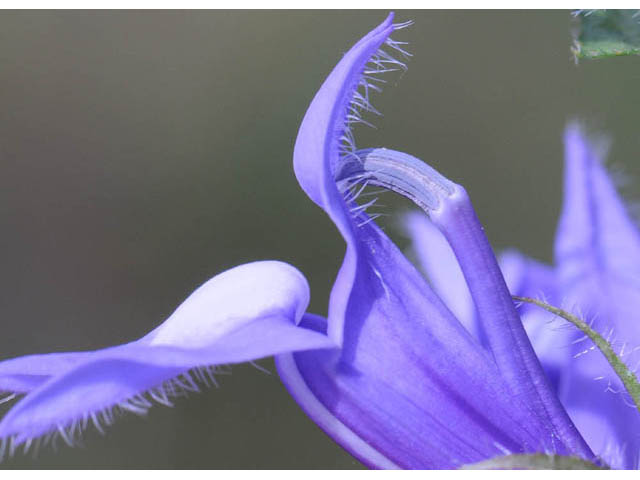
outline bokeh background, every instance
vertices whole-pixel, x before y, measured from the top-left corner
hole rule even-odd
[[[38,352],[98,348],[137,338],[156,326],[200,283],[231,266],[258,259],[280,259],[294,264],[308,277],[312,290],[311,311],[325,314],[328,294],[345,248],[333,225],[298,187],[290,164],[297,128],[314,93],[343,53],[387,14],[382,11],[235,12],[231,11],[21,12],[2,11],[0,23],[0,358]],[[631,199],[639,193],[640,58],[628,57],[574,64],[570,54],[570,15],[567,11],[531,12],[398,11],[397,21],[414,20],[416,25],[393,36],[409,42],[413,55],[406,74],[394,77],[375,104],[385,115],[375,120],[378,130],[358,130],[359,146],[388,146],[415,154],[467,188],[496,250],[512,246],[547,262],[552,260],[552,242],[561,199],[562,131],[568,119],[581,118],[595,132],[608,133],[613,140],[610,159],[628,181],[625,189]],[[36,458],[20,455],[0,465],[4,468],[361,468],[302,413],[276,377],[246,365],[220,378],[220,386],[176,402],[175,408],[155,407],[145,419],[127,414],[102,436],[91,427],[81,448],[44,448]],[[395,221],[407,202],[385,195],[386,230],[402,245],[407,245]],[[259,363],[274,372],[271,359]]]

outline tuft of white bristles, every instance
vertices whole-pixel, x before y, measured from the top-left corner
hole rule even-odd
[[[142,416],[147,414],[148,410],[155,405],[163,405],[167,407],[173,407],[172,398],[185,397],[192,393],[200,392],[202,388],[218,387],[216,376],[230,373],[230,368],[225,366],[203,366],[192,369],[169,380],[156,387],[120,402],[100,411],[90,411],[83,413],[80,417],[65,425],[59,424],[55,426],[47,433],[36,438],[30,438],[22,442],[16,442],[16,436],[5,437],[0,439],[0,462],[12,457],[19,451],[26,455],[30,450],[35,458],[40,448],[49,445],[55,450],[57,446],[58,440],[62,440],[67,446],[72,447],[82,445],[82,433],[92,424],[100,434],[105,435],[105,428],[111,426],[117,418],[127,412]],[[12,393],[0,400],[0,404],[10,401],[16,398],[18,394]]]
[[[383,44],[370,58],[363,69],[359,80],[351,95],[350,100],[346,107],[343,123],[337,133],[339,162],[343,164],[347,161],[361,161],[357,153],[357,149],[353,131],[355,125],[361,124],[371,128],[375,128],[374,124],[363,118],[364,114],[370,113],[379,116],[383,115],[371,104],[371,92],[382,93],[382,86],[387,82],[382,76],[390,72],[405,72],[407,68],[406,64],[397,57],[408,58],[412,56],[406,49],[407,42],[402,42],[387,38]],[[367,175],[356,175],[339,182],[338,187],[343,196],[346,203],[350,205],[350,211],[359,228],[384,214],[376,213],[370,215],[367,209],[375,204],[375,200],[360,206],[356,205],[356,200],[363,192],[367,184]],[[394,31],[412,26],[413,21],[393,24]]]

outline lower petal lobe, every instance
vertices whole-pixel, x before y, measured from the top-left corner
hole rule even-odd
[[[75,352],[28,356],[0,362],[0,389],[26,394],[0,422],[0,441],[11,437],[13,446],[56,431],[70,444],[78,425],[86,425],[88,419],[94,419],[106,413],[108,418],[114,408],[142,413],[155,401],[167,403],[177,382],[187,381],[186,387],[197,390],[187,372],[202,367],[243,362],[302,349],[319,349],[336,347],[325,335],[297,325],[307,305],[309,294],[306,280],[295,268],[281,262],[257,262],[232,269],[215,277],[194,292],[168,320],[142,339],[127,344],[90,352]]]

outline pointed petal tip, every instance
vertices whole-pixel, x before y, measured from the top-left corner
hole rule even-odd
[[[570,161],[570,157],[583,156],[582,161],[603,163],[608,154],[611,142],[610,136],[605,132],[595,129],[591,129],[582,121],[576,119],[568,122],[563,135],[566,152],[565,161]]]
[[[640,239],[637,228],[618,190],[618,186],[608,171],[604,162],[610,141],[606,136],[586,135],[582,127],[574,122],[568,126],[565,132],[565,157],[563,205],[557,229],[555,243],[555,253],[556,263],[561,269],[566,280],[571,282],[573,277],[585,279],[596,270],[604,271],[609,270],[629,271],[631,266],[640,271]]]
[[[583,135],[583,127],[582,123],[577,119],[572,119],[567,122],[565,127],[564,134],[565,136],[574,135]]]
[[[294,171],[300,185],[311,199],[333,217],[345,215],[342,197],[335,184],[332,170],[338,160],[338,146],[345,129],[347,107],[361,79],[364,67],[393,31],[393,23],[394,14],[390,13],[385,20],[354,44],[329,74],[309,105],[299,129],[294,148]],[[333,221],[342,222],[339,218]]]

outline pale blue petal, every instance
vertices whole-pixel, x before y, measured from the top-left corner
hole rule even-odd
[[[626,364],[635,372],[640,364],[640,331],[636,320],[640,305],[640,235],[606,171],[597,150],[577,125],[570,125],[565,134],[565,180],[564,201],[556,238],[555,251],[557,270],[557,283],[563,307],[580,315],[592,324],[593,328],[610,340]],[[615,468],[637,468],[640,445],[640,416],[635,408],[628,407],[624,388],[604,358],[580,333],[575,332],[567,355],[571,360],[570,367],[565,368],[559,392],[570,414],[580,411],[580,415],[575,415],[577,425],[591,445],[603,445],[601,423],[604,418],[615,437],[606,440],[606,452],[595,451]]]
[[[113,408],[141,413],[155,401],[167,403],[177,385],[186,382],[186,388],[194,388],[187,371],[198,368],[247,361],[301,349],[319,349],[336,347],[325,335],[297,326],[309,301],[308,285],[301,273],[291,266],[280,262],[267,261],[241,265],[218,275],[199,288],[160,326],[138,341],[99,351],[29,356],[0,363],[0,380],[11,388],[11,379],[37,377],[38,381],[28,385],[29,393],[0,421],[0,438],[12,438],[14,445],[58,430],[63,437],[73,436],[76,427],[99,415],[109,415]],[[27,388],[15,390],[23,393]]]

